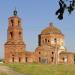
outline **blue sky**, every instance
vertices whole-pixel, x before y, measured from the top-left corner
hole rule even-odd
[[[68,50],[69,51],[75,52],[75,10],[70,16],[67,11],[65,11],[64,18],[62,21],[59,21],[56,16],[55,13],[58,8],[59,8],[58,3],[59,0],[0,0],[0,57],[3,57],[4,56],[3,52],[4,54],[4,43],[6,42],[7,36],[8,19],[8,17],[9,17],[13,15],[13,11],[15,8],[15,6],[18,12],[18,16],[22,19],[22,25],[23,29],[24,39],[26,46],[27,50],[32,51],[36,50],[35,49],[38,45],[38,34],[40,34],[43,29],[47,27],[50,22],[53,22],[55,26],[56,26],[61,29],[61,30],[65,37],[65,46]]]

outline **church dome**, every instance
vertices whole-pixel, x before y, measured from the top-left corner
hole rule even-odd
[[[49,26],[42,31],[41,34],[51,34],[56,33],[57,34],[61,34],[60,28],[59,30],[57,27],[56,27],[51,23],[50,22]]]

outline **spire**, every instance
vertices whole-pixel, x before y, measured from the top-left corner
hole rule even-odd
[[[52,27],[53,25],[52,21],[50,24],[49,22],[49,27]]]
[[[14,11],[13,10],[13,15],[16,16],[17,16],[17,12],[16,7]]]

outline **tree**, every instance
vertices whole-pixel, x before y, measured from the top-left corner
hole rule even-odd
[[[69,7],[63,0],[60,0],[59,3],[60,8],[57,10],[55,14],[56,14],[58,19],[61,20],[63,19],[64,11],[67,9],[70,15],[74,10],[75,8],[75,0],[70,1]]]

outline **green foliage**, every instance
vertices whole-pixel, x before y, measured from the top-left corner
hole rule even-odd
[[[8,64],[8,66],[19,72],[21,72],[27,75],[75,75],[75,65],[57,65],[43,64],[22,64],[16,63],[18,64]]]
[[[4,59],[0,59],[0,62],[4,61],[2,60]]]

